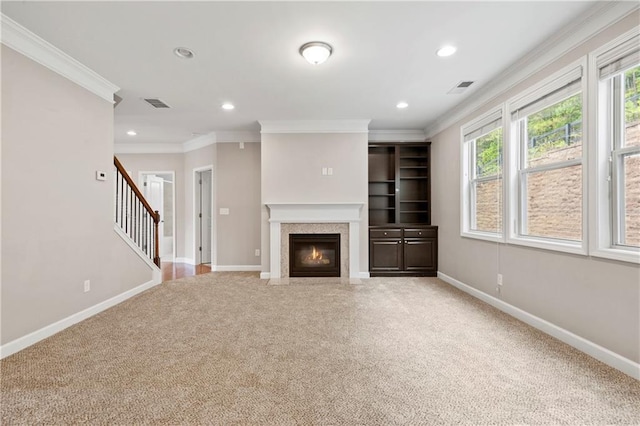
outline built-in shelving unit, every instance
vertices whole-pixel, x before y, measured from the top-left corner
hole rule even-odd
[[[375,226],[393,224],[430,224],[430,191],[429,142],[419,144],[370,144],[369,149],[369,216],[370,226]]]
[[[369,148],[369,215],[370,237],[370,271],[372,275],[435,275],[437,271],[437,227],[431,226],[430,160],[430,142],[422,143],[370,143]]]

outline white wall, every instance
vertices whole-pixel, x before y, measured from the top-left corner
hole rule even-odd
[[[432,138],[432,203],[433,224],[439,226],[439,271],[449,276],[567,330],[635,362],[640,362],[640,269],[637,265],[524,247],[493,243],[460,237],[460,126],[485,111],[495,106],[618,35],[638,25],[640,16],[636,13],[603,32],[509,91]],[[497,273],[503,273],[504,285],[500,296],[495,292]]]
[[[269,230],[267,203],[321,203],[342,202],[363,203],[360,226],[360,272],[368,272],[368,168],[367,164],[368,152],[368,133],[264,133],[262,137],[262,237],[262,271],[269,272]],[[323,176],[321,171],[324,166],[333,168],[333,176]]]
[[[105,171],[109,177],[113,168],[113,105],[70,81],[3,45],[2,50],[2,236],[1,344],[6,344],[105,301],[152,280],[152,269],[134,253],[114,231],[114,195],[112,178],[102,182],[95,179],[96,171]],[[85,294],[83,284],[86,279],[91,280],[91,290]]]

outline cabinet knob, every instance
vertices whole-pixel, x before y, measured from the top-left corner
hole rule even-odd
[[[398,241],[398,244],[401,244],[401,241]]]
[[[405,244],[408,244],[408,241],[405,241]]]
[[[384,232],[385,237],[387,234],[387,232]]]
[[[420,232],[417,234],[422,235],[422,233]]]

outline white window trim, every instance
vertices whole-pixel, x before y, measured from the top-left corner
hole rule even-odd
[[[589,210],[590,214],[589,233],[589,252],[591,256],[640,264],[640,251],[611,246],[613,217],[612,217],[608,176],[609,176],[609,154],[607,145],[598,141],[606,137],[607,129],[602,128],[599,124],[600,114],[608,113],[600,101],[600,87],[598,61],[599,57],[640,34],[640,28],[636,27],[631,30],[591,52],[588,56],[588,88],[590,96],[588,96],[588,125],[587,129],[590,152],[594,153],[589,160],[588,178],[590,190],[589,197]]]
[[[511,112],[531,101],[541,98],[567,83],[567,76],[575,75],[577,69],[583,69],[580,86],[583,98],[582,106],[584,123],[587,116],[587,101],[589,97],[587,91],[587,79],[585,73],[587,62],[585,56],[565,67],[516,96],[507,101],[504,113],[505,119],[504,126],[508,126],[509,131],[503,131],[505,137],[503,141],[505,163],[502,170],[508,175],[503,184],[507,192],[504,204],[507,205],[504,223],[508,224],[506,235],[506,242],[511,244],[558,251],[582,255],[588,255],[588,180],[587,176],[588,152],[588,134],[584,130],[582,145],[583,152],[582,159],[574,163],[582,165],[582,241],[578,242],[542,237],[519,235],[521,192],[520,182],[519,157],[520,147],[515,145],[514,141],[520,141],[516,134],[517,128],[512,121]]]
[[[503,105],[493,108],[460,127],[460,162],[461,166],[460,193],[460,236],[494,242],[505,242],[504,231],[504,211],[505,197],[504,160],[503,164],[502,186],[503,190],[503,225],[501,230],[497,233],[474,230],[470,227],[473,219],[471,213],[471,186],[469,177],[470,169],[470,156],[468,145],[465,141],[465,135],[469,133],[469,129],[478,128],[489,122],[499,118],[502,120],[503,136],[503,151],[505,144],[504,138],[505,132],[505,118]]]

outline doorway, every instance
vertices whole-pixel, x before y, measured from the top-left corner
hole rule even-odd
[[[148,171],[141,171],[139,174],[139,181],[144,197],[153,209],[158,211],[160,215],[159,234],[158,243],[161,262],[173,262],[175,258],[175,173],[172,171],[162,171],[158,172]]]
[[[212,166],[194,170],[194,201],[195,261],[196,265],[213,263],[213,173]]]

